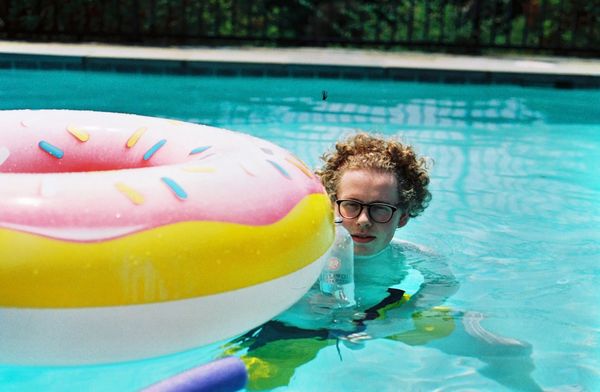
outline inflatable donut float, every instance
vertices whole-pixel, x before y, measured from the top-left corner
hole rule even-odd
[[[114,362],[174,353],[230,337],[264,322],[289,307],[307,291],[319,275],[323,258],[335,238],[331,205],[318,179],[293,155],[272,143],[236,132],[189,123],[135,115],[68,110],[0,111],[0,363],[71,364]]]

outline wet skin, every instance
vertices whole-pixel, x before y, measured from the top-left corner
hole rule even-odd
[[[397,187],[397,180],[393,173],[372,169],[358,169],[350,170],[346,169],[342,175],[337,190],[337,199],[349,199],[367,203],[380,202],[395,205],[399,202]],[[368,215],[368,210],[365,206],[357,218],[351,219],[343,218],[343,225],[351,233],[354,243],[354,255],[365,256],[377,254],[389,244],[393,237],[396,229],[405,225],[409,217],[400,210],[396,211],[389,222],[383,223],[373,222]]]

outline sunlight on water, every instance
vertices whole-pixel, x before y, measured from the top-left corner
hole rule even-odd
[[[249,133],[272,141],[290,150],[313,167],[319,166],[319,156],[344,134],[359,129],[397,136],[414,145],[417,151],[431,158],[433,201],[425,213],[397,232],[397,237],[423,245],[446,257],[460,284],[460,290],[446,302],[453,310],[485,316],[474,324],[458,315],[456,322],[481,326],[497,335],[528,343],[535,368],[531,375],[539,387],[549,390],[596,390],[600,388],[600,291],[598,287],[600,250],[600,91],[571,91],[503,86],[442,85],[369,81],[350,81],[318,79],[218,78],[70,72],[6,71],[0,72],[0,108],[67,108],[124,112],[165,117],[213,125]],[[316,358],[299,367],[286,390],[442,390],[503,390],[511,382],[501,383],[511,370],[508,364],[504,374],[487,374],[484,361],[455,346],[461,340],[441,339],[430,344],[413,346],[392,340],[373,340],[359,351],[329,346],[318,352]],[[0,390],[31,390],[133,390],[219,355],[217,345],[168,357],[125,364],[74,368],[0,367]],[[322,100],[321,90],[328,90],[328,100]]]

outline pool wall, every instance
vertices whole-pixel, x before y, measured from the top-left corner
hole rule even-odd
[[[600,61],[596,60],[552,57],[476,57],[410,52],[387,52],[360,50],[304,48],[300,49],[232,48],[158,48],[89,44],[42,44],[0,41],[0,69],[54,69],[144,73],[161,73],[191,75],[226,76],[283,77],[390,80],[458,84],[502,84],[564,88],[600,88]]]

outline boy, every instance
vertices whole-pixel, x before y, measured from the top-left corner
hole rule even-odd
[[[378,336],[388,336],[395,333],[395,340],[411,339],[411,344],[422,344],[426,341],[448,335],[455,325],[445,310],[436,311],[444,327],[437,327],[434,333],[415,334],[415,330],[405,331],[406,327],[392,320],[398,316],[409,320],[417,308],[440,304],[457,289],[456,281],[440,258],[428,256],[428,260],[421,260],[423,282],[413,301],[409,301],[403,289],[391,287],[403,281],[412,269],[405,262],[407,253],[422,254],[422,250],[404,243],[390,245],[396,230],[425,210],[432,196],[427,189],[429,182],[425,159],[417,157],[412,148],[392,139],[387,140],[364,133],[358,133],[336,144],[334,151],[323,156],[324,167],[317,171],[331,200],[336,216],[340,217],[353,238],[355,258],[355,281],[357,306],[349,311],[339,311],[331,299],[320,294],[317,283],[306,296],[277,318],[233,341],[230,353],[247,346],[249,352],[243,357],[249,368],[250,377],[248,390],[268,389],[287,384],[296,367],[314,358],[319,350],[342,339],[349,346],[358,346],[363,340]],[[379,312],[398,313],[396,308],[406,308],[401,315],[378,321]],[[425,331],[430,325],[426,322],[418,330]],[[398,334],[398,328],[406,334]]]
[[[396,231],[424,211],[431,199],[426,161],[415,154],[412,148],[392,139],[379,138],[365,133],[358,133],[336,144],[333,151],[323,156],[324,166],[317,171],[332,202],[336,215],[352,236],[355,257],[354,272],[356,307],[339,310],[333,298],[320,294],[317,284],[297,303],[281,315],[231,342],[229,354],[247,347],[247,353],[242,357],[249,368],[248,390],[262,390],[287,385],[297,367],[315,358],[319,350],[342,340],[349,348],[360,348],[366,339],[385,338],[411,345],[428,345],[451,354],[476,357],[488,364],[486,375],[509,387],[535,391],[541,390],[530,376],[533,366],[528,345],[513,339],[502,338],[484,330],[479,324],[481,314],[451,312],[448,308],[438,306],[458,290],[458,284],[443,259],[415,245],[393,239]],[[416,287],[414,295],[407,295],[407,285]],[[408,280],[416,274],[422,279],[416,284]],[[460,352],[453,351],[458,346]]]

